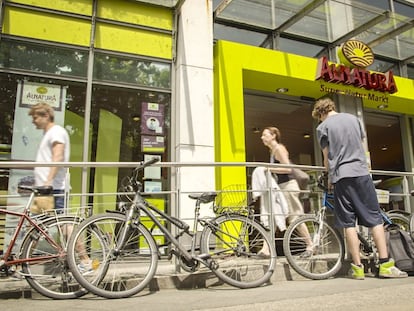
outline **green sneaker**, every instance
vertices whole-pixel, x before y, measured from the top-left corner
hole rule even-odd
[[[362,264],[361,267],[353,264],[352,262],[351,264],[352,278],[358,280],[364,280],[365,275],[364,272],[364,267]]]
[[[391,257],[388,261],[379,265],[379,277],[382,278],[404,278],[409,276],[406,272],[399,270],[396,266],[395,268],[395,263],[393,259]]]

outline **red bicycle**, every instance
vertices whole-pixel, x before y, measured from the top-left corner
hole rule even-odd
[[[55,299],[66,299],[79,297],[87,293],[85,289],[81,287],[73,277],[68,267],[66,259],[67,242],[71,233],[74,228],[82,219],[77,216],[72,216],[60,214],[56,214],[54,211],[32,216],[30,212],[30,207],[37,196],[53,196],[51,187],[18,186],[20,191],[29,191],[30,195],[23,212],[19,212],[8,209],[0,209],[0,214],[5,214],[11,217],[17,218],[17,225],[8,246],[0,257],[0,277],[7,277],[11,276],[24,277],[34,290],[47,297]],[[13,248],[17,243],[18,237],[24,236],[18,254],[13,253]]]

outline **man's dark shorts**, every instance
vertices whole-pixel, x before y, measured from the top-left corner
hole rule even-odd
[[[356,219],[358,219],[358,225],[362,225],[366,227],[373,227],[383,223],[382,214],[381,216],[379,205],[375,188],[370,175],[346,178],[341,179],[335,184],[334,191],[335,205],[336,225],[341,228],[355,227],[356,223]]]

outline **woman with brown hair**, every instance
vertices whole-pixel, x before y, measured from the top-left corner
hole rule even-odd
[[[290,223],[298,217],[304,214],[304,210],[299,197],[300,193],[300,189],[296,180],[290,177],[292,170],[291,168],[284,168],[280,167],[270,169],[272,174],[276,175],[277,182],[288,204],[288,209],[289,211],[287,219],[288,223]],[[281,144],[281,134],[279,129],[275,127],[265,127],[261,136],[262,143],[269,148],[270,156],[270,163],[290,164],[289,153],[285,145]],[[304,257],[312,256],[312,242],[308,230],[304,224],[303,227],[299,228],[301,236],[304,237],[307,245],[306,250],[302,255]]]

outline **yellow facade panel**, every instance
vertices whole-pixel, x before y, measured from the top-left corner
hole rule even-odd
[[[168,59],[172,59],[172,37],[167,34],[162,34],[144,30],[127,28],[121,26],[98,23],[96,34],[95,47],[98,48],[136,54],[162,58]]]
[[[23,4],[55,10],[73,13],[91,16],[92,14],[92,0],[75,0],[67,1],[45,0],[12,0],[8,2],[11,2]]]
[[[45,40],[72,44],[84,46],[88,46],[90,39],[90,30],[91,28],[90,21],[84,20],[79,20],[72,18],[50,14],[35,12],[33,12],[23,9],[11,7],[6,7],[3,26],[3,33],[11,35],[27,37]]]
[[[157,208],[162,211],[165,211],[165,199],[159,198],[147,198],[147,200],[149,203]]]
[[[98,9],[97,16],[102,18],[119,21],[140,25],[163,29],[168,30],[172,30],[173,24],[173,14],[171,9],[159,7],[141,3],[129,1],[100,0],[98,3]]]

